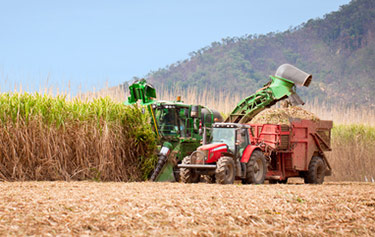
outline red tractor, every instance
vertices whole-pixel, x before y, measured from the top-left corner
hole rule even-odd
[[[329,164],[324,152],[331,150],[330,144],[332,121],[317,121],[294,119],[290,125],[266,124],[247,124],[225,123],[217,123],[213,126],[210,144],[203,145],[190,155],[184,158],[183,162],[179,165],[181,181],[187,183],[192,183],[199,182],[201,176],[212,183],[215,179],[218,184],[232,184],[235,179],[241,180],[245,184],[262,184],[266,178],[271,183],[286,183],[289,177],[302,177],[306,183],[320,184],[324,182],[324,177],[331,174],[331,167]]]
[[[182,182],[189,183],[194,183],[199,182],[201,175],[204,175],[205,179],[212,182],[215,181],[220,184],[232,184],[236,178],[241,179],[243,183],[249,183],[260,184],[264,182],[266,176],[267,166],[266,159],[260,147],[256,145],[251,145],[249,135],[250,125],[231,123],[217,123],[213,126],[210,144],[202,145],[194,152],[189,156],[185,157],[181,164],[178,166],[180,169],[180,178]]]

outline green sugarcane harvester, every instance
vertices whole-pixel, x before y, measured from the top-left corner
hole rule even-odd
[[[203,137],[203,132],[202,128],[211,128],[214,122],[222,122],[223,119],[219,112],[200,105],[191,105],[183,103],[179,97],[174,101],[161,101],[155,100],[156,96],[155,88],[145,80],[141,79],[129,86],[130,94],[127,104],[133,104],[140,100],[140,104],[146,106],[151,116],[151,122],[156,136],[158,140],[158,160],[150,179],[152,181],[179,181],[179,170],[176,165],[182,162],[184,157],[189,155],[198,148]],[[205,133],[205,136],[210,136],[210,133]]]
[[[214,122],[222,122],[222,118],[218,112],[199,105],[189,105],[182,103],[179,99],[176,101],[155,101],[156,93],[154,87],[142,79],[129,86],[130,94],[127,104],[133,104],[140,100],[142,105],[147,106],[150,114],[155,133],[159,140],[159,145],[158,162],[151,177],[152,181],[179,181],[179,171],[176,165],[182,162],[184,157],[189,155],[196,150],[203,140],[204,145],[209,138],[211,127]],[[274,76],[270,76],[270,81],[262,88],[252,95],[242,100],[238,104],[225,121],[229,123],[247,123],[259,113],[280,101],[288,98],[290,103],[293,105],[305,104],[296,93],[296,85],[308,87],[312,79],[311,75],[289,64],[283,64],[277,70]]]

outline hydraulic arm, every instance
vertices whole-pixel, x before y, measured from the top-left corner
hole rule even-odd
[[[309,86],[312,76],[289,64],[283,64],[278,69],[275,76],[269,76],[272,80],[254,94],[244,99],[238,104],[225,121],[225,122],[238,123],[247,123],[259,113],[265,109],[270,107],[279,101],[289,97],[289,99],[292,105],[304,104],[303,102],[297,94],[295,90],[295,85],[305,86]]]

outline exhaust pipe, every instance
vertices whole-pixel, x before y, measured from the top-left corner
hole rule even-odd
[[[284,64],[280,66],[279,67],[276,72],[275,76],[287,79],[294,82],[295,84],[299,86],[303,86],[308,87],[310,84],[312,79],[312,75],[305,72],[292,65],[288,64]]]

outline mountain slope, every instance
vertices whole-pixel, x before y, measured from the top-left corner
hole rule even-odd
[[[175,87],[184,88],[192,87],[202,90],[223,91],[227,93],[234,93],[249,94],[261,87],[268,81],[270,75],[274,73],[278,66],[284,63],[290,63],[313,75],[313,82],[309,88],[299,89],[299,93],[306,99],[311,100],[316,99],[330,103],[363,104],[370,106],[375,106],[375,97],[372,93],[375,89],[375,81],[372,76],[372,72],[375,67],[375,0],[354,0],[348,4],[341,7],[339,11],[328,14],[322,19],[311,20],[293,29],[280,33],[270,33],[266,35],[251,35],[224,39],[220,42],[214,42],[209,46],[190,54],[190,58],[154,72],[148,74],[147,79],[157,87],[171,88]]]

